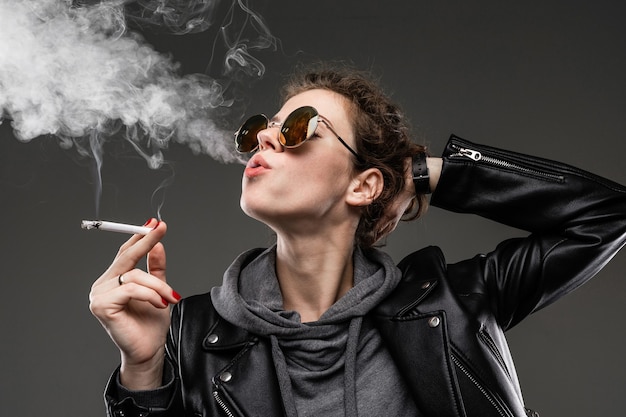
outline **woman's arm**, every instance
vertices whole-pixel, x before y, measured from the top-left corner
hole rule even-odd
[[[509,328],[531,313],[547,305],[590,279],[626,244],[626,188],[611,181],[565,164],[473,143],[453,136],[445,148],[441,174],[430,204],[455,212],[472,213],[531,233],[528,237],[503,241],[493,252],[450,267],[462,272],[457,276],[480,276],[484,282],[470,289],[471,282],[459,283],[475,293],[486,291],[498,320],[503,328]]]
[[[160,242],[166,232],[166,224],[152,219],[147,225],[155,227],[147,236],[135,235],[122,245],[112,264],[92,286],[90,294],[90,309],[103,326],[120,351],[121,365],[111,378],[105,392],[108,415],[141,416],[150,411],[150,415],[180,415],[175,413],[169,414],[158,414],[158,410],[167,411],[175,390],[173,371],[169,363],[164,362],[166,339],[170,322],[169,304],[177,304],[181,297],[167,284],[165,275],[166,259],[164,247]],[[147,256],[147,272],[136,268],[137,262]]]
[[[124,415],[126,417],[139,417],[145,415],[157,417],[176,417],[184,414],[180,381],[175,353],[178,349],[178,343],[177,336],[180,332],[181,320],[181,302],[172,307],[170,328],[165,346],[166,350],[163,360],[163,375],[156,388],[141,390],[130,390],[120,382],[120,375],[119,368],[111,376],[105,390],[105,400],[108,416]]]
[[[432,157],[427,157],[427,164],[429,172],[429,178],[430,188],[431,192],[435,192],[439,181],[442,169],[443,162],[442,158]],[[415,193],[415,189],[413,183],[413,181],[409,181],[408,185],[410,189],[412,188],[413,195]]]

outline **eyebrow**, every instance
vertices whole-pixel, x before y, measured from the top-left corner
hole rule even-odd
[[[343,139],[339,136],[330,120],[323,116],[319,114],[318,113],[319,120],[325,127],[328,130],[332,133],[339,138],[340,141],[345,143]]]
[[[320,114],[318,114],[319,119],[328,127],[332,130],[334,130],[334,127],[332,123],[329,119],[324,116]]]

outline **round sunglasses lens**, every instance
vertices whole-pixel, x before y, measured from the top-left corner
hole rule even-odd
[[[235,135],[235,139],[236,151],[243,153],[253,152],[258,146],[257,134],[268,126],[268,118],[264,115],[260,114],[251,117],[245,121]]]
[[[312,136],[317,126],[318,113],[316,109],[309,106],[305,106],[294,110],[285,120],[281,128],[280,142],[286,147],[297,147]]]

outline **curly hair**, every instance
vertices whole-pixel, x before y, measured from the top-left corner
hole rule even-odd
[[[355,237],[356,244],[368,248],[386,234],[379,229],[378,224],[385,211],[393,202],[405,186],[405,176],[406,160],[419,152],[426,152],[426,148],[411,141],[408,123],[399,106],[395,105],[368,73],[356,70],[345,65],[336,65],[320,64],[312,70],[311,67],[297,69],[283,87],[282,96],[283,102],[300,93],[314,89],[330,90],[343,96],[352,104],[349,111],[356,142],[356,150],[362,160],[354,159],[355,169],[361,171],[372,167],[380,170],[384,180],[383,191],[377,199],[363,209]],[[404,220],[411,220],[420,216],[427,208],[427,199],[425,195],[418,195],[405,214]]]

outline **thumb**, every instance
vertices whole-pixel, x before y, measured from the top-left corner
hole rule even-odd
[[[147,265],[148,273],[166,282],[166,256],[165,249],[163,244],[159,242],[151,249],[147,256]]]

